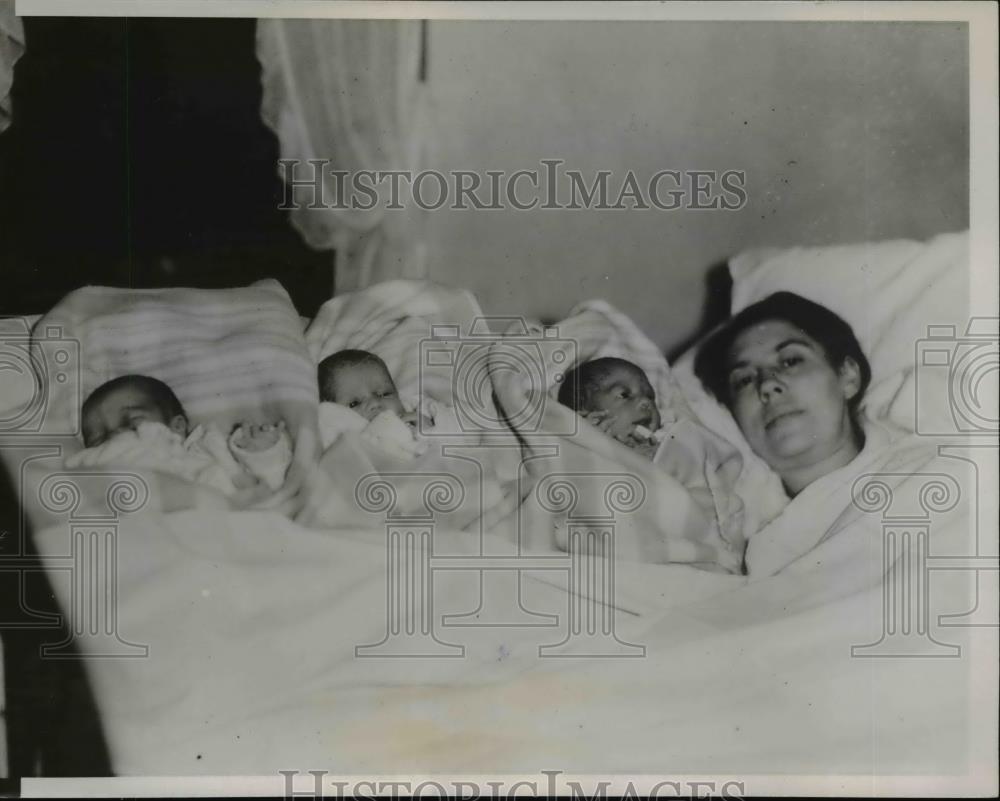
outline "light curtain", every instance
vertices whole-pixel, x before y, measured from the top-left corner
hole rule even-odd
[[[23,25],[21,19],[15,16],[14,0],[0,0],[0,134],[11,124],[12,109],[10,91],[13,80],[15,63],[24,51],[25,41]]]
[[[420,166],[425,135],[425,91],[420,81],[421,31],[419,21],[375,20],[304,20],[260,19],[257,26],[257,54],[262,66],[262,117],[279,138],[282,159],[297,159],[296,180],[312,178],[309,160],[329,160],[324,169],[323,202],[329,207],[337,198],[337,183],[329,173],[332,168],[354,174],[359,170],[410,170],[415,174]],[[295,190],[299,208],[291,211],[291,221],[312,248],[336,250],[336,291],[350,291],[392,278],[421,278],[426,276],[425,246],[422,234],[426,214],[413,207],[406,181],[400,181],[402,210],[385,209],[390,200],[389,180],[377,185],[378,202],[372,209],[340,208],[309,208],[311,188]]]

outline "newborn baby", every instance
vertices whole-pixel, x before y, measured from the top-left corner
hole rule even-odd
[[[406,414],[395,384],[384,362],[376,355],[367,351],[348,349],[332,354],[321,361],[318,368],[318,378],[321,401],[337,403],[353,410],[370,422],[382,412],[388,410],[402,418]]]
[[[657,434],[661,421],[656,404],[655,393],[644,371],[633,363],[620,358],[604,357],[582,363],[568,372],[559,390],[557,401],[577,412],[584,419],[618,441],[650,458],[654,456],[659,444]]]
[[[182,405],[171,388],[158,379],[141,375],[127,375],[109,381],[97,388],[84,402],[82,408],[82,434],[85,447],[89,449],[103,444],[115,435],[127,431],[136,431],[142,422],[159,423],[180,436],[188,436],[188,420]]]
[[[374,354],[363,350],[348,349],[339,351],[322,360],[317,368],[321,403],[320,412],[320,427],[323,448],[328,447],[339,434],[351,430],[363,432],[368,439],[377,441],[383,446],[416,455],[421,449],[416,433],[419,412],[406,410],[400,398],[396,385],[383,360]],[[425,413],[421,422],[421,429],[426,430],[435,424]]]
[[[253,464],[246,463],[238,450],[236,459],[222,432],[213,426],[198,426],[191,430],[186,412],[171,388],[158,379],[141,375],[126,375],[107,382],[96,389],[85,401],[82,408],[82,432],[85,449],[67,458],[66,465],[71,468],[115,464],[156,469],[214,488],[229,496],[241,490],[261,490],[252,495],[264,494],[268,488],[273,490],[276,471],[271,464],[267,472],[255,470]],[[290,445],[287,458],[280,470],[282,479],[290,461]],[[280,461],[284,456],[279,447],[271,447]],[[251,432],[251,439],[260,438],[260,432]],[[283,425],[278,425],[279,435],[284,432]],[[234,432],[234,440],[242,426]]]

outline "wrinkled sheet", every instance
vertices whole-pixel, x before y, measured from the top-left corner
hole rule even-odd
[[[750,548],[787,566],[760,579],[619,559],[614,563],[614,639],[580,640],[568,637],[571,612],[587,620],[581,601],[567,592],[571,560],[559,549],[538,547],[529,557],[554,556],[552,563],[526,562],[519,576],[511,570],[443,569],[460,564],[443,558],[511,553],[511,541],[533,536],[532,521],[515,512],[489,534],[434,529],[432,641],[429,658],[371,658],[356,647],[388,642],[389,620],[407,632],[406,620],[390,614],[390,551],[410,553],[406,564],[427,564],[419,521],[403,520],[401,528],[342,525],[315,531],[272,513],[199,510],[159,515],[137,501],[132,475],[93,475],[91,497],[107,499],[101,520],[66,499],[45,517],[33,516],[35,541],[84,655],[117,775],[274,775],[277,770],[328,770],[335,773],[525,773],[536,777],[541,769],[586,773],[742,773],[751,792],[758,773],[864,776],[878,792],[880,775],[963,776],[995,762],[995,719],[976,714],[997,708],[996,620],[982,604],[995,596],[995,572],[961,570],[971,554],[996,555],[996,502],[981,476],[997,474],[994,448],[938,450],[941,440],[902,439],[819,487],[809,502],[793,501]],[[883,582],[886,522],[892,515],[924,518],[935,562],[927,608],[929,635],[899,644],[931,658],[891,658],[894,640],[887,635],[886,589],[899,592],[900,581]],[[92,634],[86,606],[75,602],[74,569],[93,528],[114,533],[116,636]],[[926,486],[938,475],[952,476],[963,489],[961,504]],[[892,473],[887,496],[855,481],[881,472]],[[4,448],[11,468],[30,458],[33,448]],[[577,658],[541,658],[538,647],[559,645]],[[882,659],[851,648],[881,642]],[[444,625],[471,621],[509,624],[472,627]],[[990,463],[974,472],[966,458]],[[980,628],[942,625],[980,621]],[[897,505],[881,510],[880,496]]]
[[[477,570],[446,559],[502,549],[504,543],[443,529],[403,545],[412,568],[389,571],[390,527],[310,530],[265,513],[124,514],[118,527],[118,628],[123,641],[149,646],[145,659],[87,659],[117,773],[124,774],[269,774],[282,769],[325,769],[339,773],[538,772],[541,768],[592,773],[760,772],[877,774],[963,772],[971,740],[986,734],[971,727],[970,705],[984,700],[974,668],[996,670],[995,658],[970,639],[982,630],[940,627],[936,615],[975,608],[969,573],[955,572],[933,586],[931,631],[938,642],[962,646],[965,659],[876,659],[852,656],[852,646],[878,642],[883,631],[882,517],[856,507],[854,484],[841,478],[823,505],[790,503],[781,525],[832,534],[776,576],[758,580],[678,566],[614,561],[613,657],[608,659],[608,643],[569,637],[568,557],[555,549],[550,564],[526,563],[519,580],[485,582]],[[392,576],[433,576],[433,610],[426,628],[435,636],[403,640],[424,658],[359,657],[357,646],[400,642],[387,637]],[[950,512],[929,514],[934,554],[973,554],[969,521],[959,503]],[[63,572],[69,527],[62,524],[36,534],[62,602],[81,623]],[[951,473],[966,481],[967,462],[925,452],[922,473]],[[555,626],[452,626],[477,617],[494,622],[536,623],[557,617]],[[919,477],[898,482],[894,497],[907,503],[920,497]],[[578,658],[541,658],[539,645],[561,647]],[[87,634],[79,642],[84,652],[99,653],[101,639]],[[896,465],[891,449],[863,473]],[[421,625],[396,616],[398,632],[424,632]],[[420,528],[412,519],[396,530]]]
[[[436,525],[459,530],[475,529],[490,530],[502,519],[511,514],[520,502],[521,485],[514,476],[505,476],[502,471],[510,466],[511,448],[501,451],[473,444],[454,450],[455,443],[439,437],[428,437],[422,443],[423,451],[412,455],[387,448],[357,432],[344,432],[324,453],[312,478],[306,506],[296,514],[295,521],[316,529],[353,524],[362,527],[380,527],[388,514],[405,517],[433,516]]]

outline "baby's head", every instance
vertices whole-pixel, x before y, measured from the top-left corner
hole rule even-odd
[[[383,411],[389,410],[401,416],[404,412],[395,384],[384,362],[377,355],[361,350],[342,350],[327,357],[320,362],[318,369],[320,397],[322,401],[334,402],[351,408],[370,421]]]
[[[582,363],[567,373],[558,393],[558,402],[578,412],[585,413],[597,411],[608,412],[628,425],[641,425],[654,431],[660,427],[660,417],[655,400],[655,393],[644,371],[636,365],[626,360],[612,357],[604,357]]]
[[[84,403],[82,409],[82,433],[85,446],[89,448],[103,443],[114,435],[127,430],[136,430],[141,422],[159,422],[184,437],[188,432],[188,421],[182,405],[170,387],[158,379],[141,375],[127,375],[110,380],[94,390]]]

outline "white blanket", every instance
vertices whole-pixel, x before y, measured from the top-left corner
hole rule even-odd
[[[741,572],[744,544],[743,501],[734,493],[742,462],[735,449],[700,424],[674,384],[664,357],[631,321],[605,303],[593,302],[578,307],[557,327],[546,332],[539,325],[515,325],[491,350],[490,367],[495,392],[508,420],[524,444],[527,470],[535,490],[526,500],[532,525],[532,547],[551,548],[550,532],[556,544],[566,548],[566,536],[574,518],[606,519],[615,523],[615,549],[620,556],[636,561],[660,563],[677,562],[699,564],[707,568]],[[578,364],[607,354],[630,360],[644,370],[655,390],[666,437],[651,461],[612,439],[556,401],[559,375]]]
[[[480,554],[510,554],[517,513],[477,538],[411,518],[310,530],[274,513],[193,510],[164,515],[134,501],[142,486],[127,475],[90,475],[88,497],[106,499],[99,521],[51,480],[27,485],[48,513],[35,519],[35,540],[84,657],[117,775],[266,774],[297,768],[339,773],[517,773],[535,775],[542,769],[597,773],[742,775],[753,793],[756,773],[865,776],[879,792],[878,775],[964,775],[985,769],[971,745],[991,741],[993,721],[976,713],[996,706],[995,628],[948,627],[940,616],[977,609],[975,574],[962,568],[972,555],[995,553],[995,506],[979,500],[965,454],[887,435],[883,446],[793,501],[751,547],[750,558],[786,568],[761,578],[703,572],[687,566],[582,559],[592,578],[573,572],[573,558],[549,543],[519,562],[480,558]],[[936,572],[922,601],[887,608],[884,601],[918,585],[920,560],[907,548],[910,584],[881,582],[887,534],[901,529],[891,516],[925,523]],[[903,642],[885,634],[903,610],[922,621]],[[80,571],[93,558],[115,566],[116,583],[88,584],[109,573]],[[961,658],[898,658],[896,648]],[[23,453],[4,449],[18,481]],[[962,488],[960,502],[952,504],[949,477]],[[882,472],[888,495],[867,479]],[[586,603],[604,597],[614,614]],[[980,511],[973,526],[966,504]],[[77,600],[96,597],[98,608]]]
[[[117,434],[99,445],[76,452],[65,460],[65,466],[70,469],[129,467],[150,469],[174,475],[187,480],[214,488],[226,495],[232,495],[241,487],[248,487],[257,480],[237,463],[227,445],[226,438],[214,425],[198,426],[184,438],[161,423],[147,421],[139,424],[135,431],[128,430]]]
[[[514,510],[520,499],[518,482],[514,479],[500,479],[493,450],[481,447],[464,447],[454,454],[440,437],[427,437],[417,441],[410,437],[408,450],[398,441],[369,434],[377,418],[363,431],[344,431],[324,453],[311,479],[308,501],[295,517],[296,522],[316,528],[351,525],[381,528],[388,516],[421,518],[432,514],[435,524],[458,530],[474,528],[488,531]],[[500,454],[509,461],[510,450]],[[398,427],[409,428],[397,418]]]
[[[535,773],[542,767],[591,773],[750,772],[883,774],[964,771],[966,738],[983,734],[971,728],[972,659],[872,659],[852,654],[852,647],[877,642],[882,634],[883,592],[872,583],[881,563],[881,516],[857,510],[849,482],[838,481],[822,505],[792,503],[785,512],[784,529],[819,534],[820,544],[790,570],[760,581],[672,565],[616,564],[614,634],[623,645],[644,646],[641,658],[539,658],[538,646],[567,640],[566,558],[523,571],[518,608],[560,616],[553,627],[446,627],[441,616],[470,613],[507,600],[515,585],[493,584],[496,597],[482,597],[475,569],[457,570],[442,557],[477,553],[477,542],[463,534],[435,531],[430,573],[418,537],[406,575],[434,575],[432,634],[416,644],[445,658],[365,658],[355,648],[385,642],[391,618],[405,635],[406,621],[387,612],[387,531],[368,528],[311,531],[265,513],[125,515],[118,529],[119,633],[124,641],[149,646],[148,658],[87,660],[118,774],[271,774],[281,769],[325,769],[338,773],[392,772]],[[967,580],[937,585],[931,599],[931,633],[939,642],[968,648],[976,629],[941,629],[935,615],[974,608]],[[956,512],[929,517],[937,553],[970,553],[967,522]],[[38,532],[39,548],[52,569],[65,562],[68,532],[65,524]],[[60,601],[83,623],[63,573],[53,572]],[[931,472],[953,473],[959,461],[940,458],[924,465]],[[84,653],[97,653],[107,642],[89,635],[79,641]],[[897,467],[889,452],[860,472]],[[566,648],[583,655],[593,646],[582,639]]]

